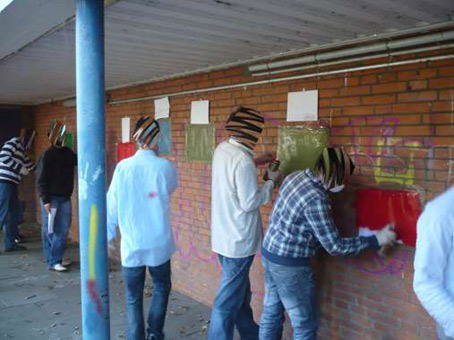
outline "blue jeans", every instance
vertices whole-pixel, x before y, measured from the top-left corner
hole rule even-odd
[[[4,228],[4,251],[12,250],[15,246],[15,238],[19,237],[18,226],[18,217],[19,209],[18,190],[17,185],[13,183],[0,182],[0,228]]]
[[[318,320],[318,316],[316,302],[314,276],[311,267],[292,267],[279,265],[269,261],[263,257],[262,262],[265,269],[265,294],[264,303],[260,325],[260,340],[277,340],[282,338],[283,326],[285,320],[284,309],[289,316],[293,329],[293,340],[315,340],[317,336]]]
[[[235,324],[242,340],[258,340],[258,327],[253,318],[253,313],[250,306],[251,298],[251,292],[249,276],[249,271],[255,256],[251,256],[244,258],[230,258],[219,255],[219,260],[223,270],[220,287],[216,295],[211,316],[211,323],[208,335],[208,340],[232,340]]]
[[[61,264],[63,259],[64,252],[66,248],[68,235],[71,224],[72,216],[71,200],[65,197],[51,196],[51,207],[56,209],[56,214],[54,222],[54,231],[50,235],[48,232],[48,214],[42,203],[43,227],[43,250],[47,263],[50,268],[57,264]]]
[[[169,259],[166,263],[152,267],[123,267],[123,271],[126,291],[126,307],[128,323],[127,340],[144,340],[144,330],[143,298],[146,270],[147,268],[153,280],[153,293],[148,315],[148,325],[147,332],[148,336],[153,335],[155,340],[160,340],[164,339],[164,335],[163,331],[169,296],[171,289],[171,263]]]

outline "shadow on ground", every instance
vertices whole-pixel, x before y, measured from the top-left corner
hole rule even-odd
[[[80,286],[79,257],[77,245],[69,245],[66,255],[74,261],[67,273],[59,273],[48,271],[43,258],[39,228],[37,224],[23,226],[22,231],[28,239],[24,245],[29,249],[23,252],[1,253],[0,258],[0,339],[47,339],[51,340],[64,339],[82,339],[80,304]],[[209,308],[177,292],[172,291],[165,326],[166,340],[186,339],[190,340],[201,339],[206,339],[206,330],[210,314]],[[120,267],[112,264],[109,275],[110,287],[110,297],[111,339],[126,339],[126,321],[124,297],[124,287]],[[147,280],[147,286],[144,305],[147,310],[152,288]]]

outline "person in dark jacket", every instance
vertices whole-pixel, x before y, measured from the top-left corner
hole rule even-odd
[[[38,167],[38,189],[42,204],[43,222],[43,249],[46,260],[50,270],[62,272],[67,270],[66,266],[70,264],[69,261],[63,262],[63,256],[66,246],[68,233],[71,225],[72,214],[71,197],[74,186],[74,172],[77,165],[77,155],[69,148],[63,145],[66,135],[66,126],[58,121],[53,121],[48,131],[48,136],[51,146],[45,150],[40,159]]]
[[[18,226],[19,222],[19,210],[18,185],[23,175],[34,170],[35,164],[27,157],[27,151],[31,145],[35,135],[35,131],[29,131],[29,133],[23,128],[19,137],[15,137],[4,143],[0,150],[0,229],[4,228],[4,252],[26,250],[26,248],[16,243],[20,238]]]

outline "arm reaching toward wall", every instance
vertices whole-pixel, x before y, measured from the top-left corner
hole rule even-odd
[[[331,210],[327,199],[319,198],[314,198],[308,205],[305,214],[318,240],[326,251],[331,255],[350,255],[357,254],[368,248],[378,248],[378,242],[376,236],[366,237],[341,238],[331,216]]]
[[[271,200],[274,184],[272,180],[266,181],[260,188],[258,184],[258,176],[255,164],[251,161],[245,163],[236,170],[235,175],[235,181],[237,188],[238,199],[242,209],[247,212],[254,211],[264,204]]]
[[[256,166],[259,166],[270,163],[276,159],[276,153],[266,152],[254,158],[254,162]]]

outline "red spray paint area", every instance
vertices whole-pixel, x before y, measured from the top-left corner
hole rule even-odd
[[[421,212],[421,202],[418,193],[412,191],[375,189],[369,188],[367,189],[358,189],[356,201],[357,217],[356,225],[358,229],[366,227],[372,230],[378,230],[382,228],[387,224],[391,222],[395,224],[396,232],[398,236],[398,240],[400,240],[405,244],[411,246],[415,246],[416,242],[416,226],[417,220]]]
[[[135,143],[119,143],[117,147],[117,162],[119,162],[124,159],[130,157],[134,155],[136,151],[136,147]]]

